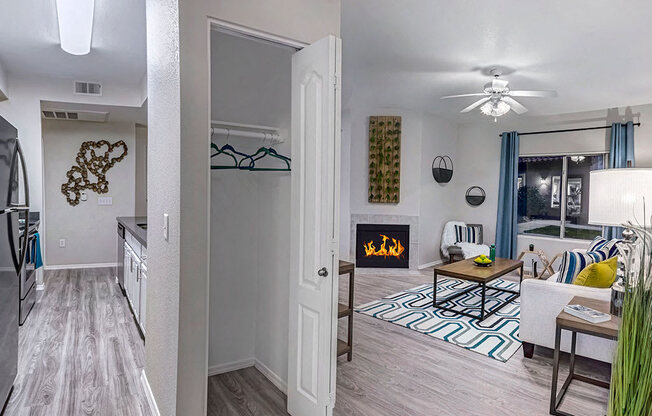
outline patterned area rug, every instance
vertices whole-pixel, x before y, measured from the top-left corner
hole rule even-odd
[[[457,345],[500,361],[505,362],[520,348],[521,342],[519,338],[520,308],[520,299],[517,298],[503,307],[500,311],[481,322],[477,320],[434,308],[432,308],[433,284],[425,284],[357,307],[355,311],[402,326]],[[518,283],[496,279],[487,286],[486,297],[486,311],[492,310],[512,294],[492,290],[489,287],[498,287],[517,290]],[[445,306],[479,315],[479,306],[481,302],[481,289],[478,288],[444,305]],[[450,278],[440,278],[438,285],[437,299],[442,300],[474,284]]]

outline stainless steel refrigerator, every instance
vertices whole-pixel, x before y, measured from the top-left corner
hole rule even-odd
[[[21,237],[19,226],[19,215],[28,216],[29,195],[24,157],[17,136],[17,129],[0,116],[0,406],[4,407],[13,387],[17,372],[18,354],[19,286],[19,274],[24,264],[25,258],[27,239]]]

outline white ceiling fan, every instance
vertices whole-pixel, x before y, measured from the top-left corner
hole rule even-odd
[[[479,93],[474,93],[444,96],[440,99],[479,96],[483,97],[467,107],[461,110],[461,113],[466,113],[480,106],[480,111],[484,114],[496,118],[505,114],[511,110],[518,114],[523,114],[529,110],[512,97],[557,97],[557,91],[548,91],[542,90],[538,91],[530,90],[510,90],[507,80],[499,79],[501,72],[497,69],[492,69],[490,72],[493,77],[492,81],[485,84],[483,92]]]

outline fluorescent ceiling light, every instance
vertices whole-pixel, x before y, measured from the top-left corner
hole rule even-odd
[[[63,50],[74,55],[85,55],[90,52],[93,26],[94,8],[94,0],[56,0],[59,29],[60,43]]]

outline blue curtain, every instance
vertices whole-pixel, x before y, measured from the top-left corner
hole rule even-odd
[[[502,135],[500,177],[499,187],[497,220],[496,231],[496,253],[497,257],[508,258],[512,259],[516,257],[517,237],[517,206],[518,202],[517,191],[518,164],[519,146],[519,137],[517,132],[504,132]]]
[[[608,168],[621,168],[634,167],[634,126],[632,121],[625,123],[613,123],[611,129],[611,135],[609,161]],[[608,239],[617,238],[621,238],[623,229],[620,227],[604,227],[603,232],[603,236]]]

